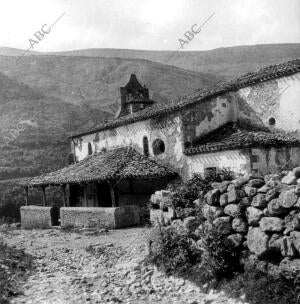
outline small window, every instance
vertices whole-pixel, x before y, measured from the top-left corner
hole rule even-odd
[[[149,142],[147,136],[144,136],[143,139],[143,154],[148,157],[149,155]]]
[[[268,122],[270,126],[274,126],[276,123],[276,121],[274,117],[270,117],[268,121]]]
[[[164,142],[160,139],[155,139],[153,142],[152,146],[153,152],[154,155],[158,155],[164,153],[165,151],[165,146]]]
[[[91,155],[93,152],[91,143],[89,141],[88,146],[88,155]]]

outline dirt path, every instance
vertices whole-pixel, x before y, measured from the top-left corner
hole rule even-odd
[[[36,268],[34,274],[29,278],[24,287],[24,294],[13,299],[11,303],[59,304],[104,303],[126,303],[135,304],[154,303],[177,304],[194,303],[234,304],[242,302],[229,299],[220,294],[206,296],[193,284],[180,278],[168,277],[151,266],[145,266],[141,263],[146,253],[144,239],[145,228],[132,228],[106,232],[95,235],[89,231],[82,234],[71,232],[63,232],[59,230],[15,230],[4,237],[8,244],[24,249],[35,257],[35,264]]]

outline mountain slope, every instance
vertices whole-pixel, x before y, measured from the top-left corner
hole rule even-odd
[[[205,73],[209,73],[223,77],[230,78],[256,70],[263,66],[282,62],[297,58],[300,58],[300,42],[293,44],[275,44],[242,46],[219,48],[206,51],[151,51],[135,50],[113,49],[95,49],[79,50],[64,52],[59,52],[53,53],[58,55],[79,56],[113,57],[128,58],[134,58],[145,59],[175,66],[193,71]]]
[[[92,109],[86,106],[78,106],[69,104],[57,98],[46,96],[23,84],[0,73],[0,179],[4,179],[37,174],[44,171],[54,170],[67,164],[69,149],[69,145],[67,134],[74,130],[78,130],[85,126],[92,126],[102,120],[107,119],[110,115],[99,110]]]
[[[172,65],[181,68],[197,72],[213,74],[222,77],[230,78],[256,70],[263,66],[291,60],[296,58],[300,58],[300,43],[286,43],[284,44],[251,45],[219,48],[205,51],[153,51],[141,50],[119,49],[104,49],[106,48],[76,50],[70,51],[46,53],[39,52],[27,53],[30,54],[41,55],[52,54],[62,56],[71,56],[104,57],[108,58],[117,57],[121,58],[144,59],[164,64]],[[19,56],[25,51],[11,48],[0,48],[0,55]]]
[[[200,87],[207,87],[215,84],[223,78],[208,74],[189,71],[167,65],[164,65],[146,60],[136,59],[112,58],[107,58],[67,56],[26,56],[17,61],[16,57],[0,56],[0,71],[13,78],[30,86],[42,94],[59,98],[67,102],[75,104],[88,104],[96,108],[113,103],[118,99],[119,93],[119,87],[125,85],[129,79],[130,73],[136,73],[139,80],[148,87],[151,93],[156,95],[151,97],[156,101],[163,102],[170,98],[186,94]]]

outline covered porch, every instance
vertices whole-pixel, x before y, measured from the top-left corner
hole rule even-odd
[[[56,211],[58,217],[62,226],[64,225],[64,215],[72,213],[76,219],[77,225],[90,227],[91,223],[85,223],[89,218],[93,218],[98,214],[102,214],[96,225],[101,226],[101,218],[113,214],[116,223],[116,213],[122,214],[127,213],[134,213],[136,218],[136,213],[145,208],[151,194],[157,190],[163,189],[169,181],[178,174],[170,168],[142,155],[130,147],[123,147],[94,154],[79,162],[59,170],[32,178],[23,183],[25,194],[25,207],[21,207],[26,214],[26,207],[30,205],[29,198],[29,192],[31,188],[37,188],[41,189],[43,200],[41,205],[44,207],[52,207],[52,202],[47,200],[46,189],[49,187],[59,187],[62,199],[60,212]],[[85,213],[80,222],[79,215]],[[119,226],[124,226],[119,221],[125,221],[118,219]],[[30,206],[29,210],[33,210],[35,206]],[[132,225],[126,219],[127,225]],[[54,210],[48,212],[55,214]],[[110,226],[114,226],[111,222]]]

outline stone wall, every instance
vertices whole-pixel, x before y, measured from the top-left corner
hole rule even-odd
[[[292,269],[300,272],[300,166],[292,171],[280,175],[270,174],[265,176],[255,175],[249,175],[238,178],[231,182],[213,183],[213,189],[206,194],[202,211],[204,217],[211,220],[220,233],[227,235],[234,245],[242,250],[246,249],[258,259],[275,267],[278,265],[280,270]],[[194,203],[199,204],[200,198]]]
[[[99,207],[95,208],[75,207],[64,207],[60,209],[60,213],[61,225],[62,228],[83,228],[81,227],[90,228],[103,228],[114,229],[131,226],[138,225],[140,224],[140,210],[138,206],[124,206],[120,207],[112,208],[113,207],[105,208]]]
[[[269,270],[288,273],[300,273],[300,166],[292,171],[276,174],[271,174],[263,176],[258,174],[245,175],[232,181],[225,181],[221,183],[212,183],[213,190],[209,191],[205,196],[194,201],[195,206],[199,207],[205,221],[200,225],[207,225],[209,221],[215,226],[218,231],[229,239],[235,247],[250,254],[249,260],[260,266],[265,270]],[[149,215],[153,225],[179,225],[196,234],[200,223],[192,216],[186,218],[182,221],[176,218],[174,210],[169,207],[171,204],[169,191],[159,191],[151,196],[152,208]]]
[[[21,218],[21,227],[24,229],[47,228],[51,228],[52,226],[52,220],[51,215],[52,211],[52,207],[36,206],[23,206],[20,208]]]
[[[272,127],[280,128],[287,131],[299,131],[300,127],[300,114],[299,105],[300,83],[300,73],[298,73],[293,75],[263,82],[255,85],[240,89],[235,95],[239,96],[238,101],[239,108],[238,109],[240,119],[243,118],[248,119],[250,112],[255,111],[255,113],[265,125],[269,126],[269,120],[272,116],[275,120],[275,125],[271,126]],[[247,109],[248,104],[251,110]]]

